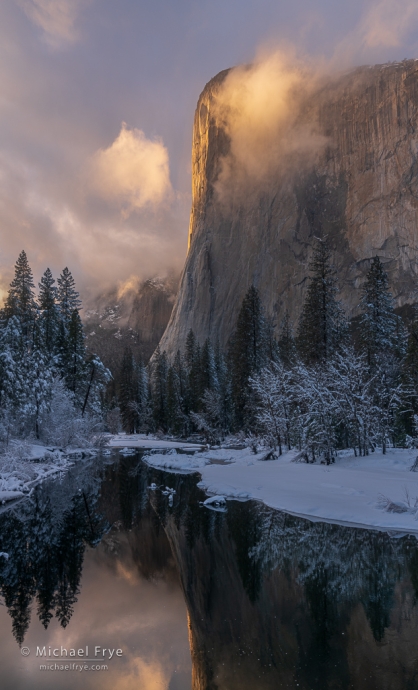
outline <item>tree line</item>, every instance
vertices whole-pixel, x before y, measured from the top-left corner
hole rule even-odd
[[[388,445],[410,446],[417,434],[418,394],[418,314],[407,329],[401,317],[396,314],[386,271],[378,256],[373,258],[360,294],[356,332],[353,337],[353,329],[338,298],[338,284],[327,239],[316,239],[309,268],[308,285],[300,318],[294,333],[290,314],[286,311],[276,338],[274,323],[267,315],[256,286],[250,286],[243,300],[234,330],[225,350],[207,340],[201,345],[192,331],[188,333],[185,350],[176,352],[173,362],[158,348],[149,367],[136,363],[129,350],[125,351],[120,380],[119,406],[124,429],[129,432],[156,430],[185,437],[194,432],[202,433],[210,443],[216,442],[232,431],[260,437],[279,453],[285,448],[297,448],[308,462],[323,457],[327,463],[332,462],[338,449],[352,448],[357,455],[366,455],[379,445],[385,453]]]
[[[67,266],[61,273],[56,284],[49,267],[44,273],[38,286],[39,290],[36,296],[33,276],[26,254],[22,250],[15,265],[15,274],[0,314],[0,438],[7,444],[9,437],[34,437],[47,442],[63,445],[83,439],[102,414],[103,391],[111,375],[96,355],[87,352],[83,327],[80,315],[81,304],[73,276]]]

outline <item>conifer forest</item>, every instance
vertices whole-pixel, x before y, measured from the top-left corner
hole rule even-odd
[[[148,367],[134,360],[128,348],[125,352],[119,382],[118,406],[123,429],[128,432],[155,431],[182,437],[200,434],[209,443],[219,443],[227,434],[234,433],[267,443],[278,455],[285,449],[298,448],[308,462],[321,458],[331,464],[338,449],[350,448],[359,456],[366,455],[379,445],[384,453],[388,445],[405,447],[412,446],[417,433],[418,391],[417,367],[418,359],[418,321],[415,312],[405,321],[395,311],[384,266],[377,255],[371,262],[361,293],[358,316],[349,323],[338,297],[338,285],[327,241],[317,239],[309,268],[308,285],[299,324],[292,324],[292,315],[287,312],[278,329],[271,315],[266,313],[256,286],[250,285],[244,297],[234,330],[225,351],[209,340],[199,344],[190,330],[184,352],[177,351],[173,362],[158,347]]]
[[[184,352],[178,351],[172,361],[158,347],[149,363],[136,359],[127,345],[119,371],[109,371],[95,353],[87,350],[81,313],[82,305],[71,272],[66,267],[56,281],[48,267],[39,281],[37,294],[26,254],[23,250],[16,261],[15,272],[1,315],[0,352],[1,438],[4,449],[11,438],[31,438],[63,446],[82,444],[103,431],[152,432],[182,438],[199,438],[209,443],[218,443],[231,433],[268,444],[279,455],[285,449],[297,448],[308,462],[321,458],[331,464],[338,449],[350,448],[361,457],[380,445],[384,453],[387,446],[411,447],[417,434],[418,408],[418,316],[413,313],[406,323],[395,311],[384,266],[377,255],[371,262],[361,293],[358,317],[350,323],[338,298],[338,285],[327,240],[317,240],[309,267],[308,286],[299,322],[295,327],[288,311],[277,330],[272,317],[266,313],[256,286],[249,286],[226,350],[208,340],[200,344],[190,330]]]

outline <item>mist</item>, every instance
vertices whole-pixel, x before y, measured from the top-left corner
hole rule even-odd
[[[301,120],[301,111],[308,98],[321,83],[321,71],[312,64],[298,60],[294,50],[289,47],[269,54],[259,54],[250,65],[240,66],[230,71],[216,97],[214,111],[215,119],[221,123],[230,141],[229,154],[222,160],[222,167],[216,186],[218,201],[225,205],[248,202],[252,194],[258,195],[260,189],[267,189],[270,184],[278,186],[278,176],[291,173],[313,163],[328,141],[317,130],[316,122],[312,120],[306,121]]]

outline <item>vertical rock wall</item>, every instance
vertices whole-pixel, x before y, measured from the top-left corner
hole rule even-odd
[[[230,141],[215,108],[216,96],[229,71],[222,72],[207,84],[199,99],[194,120],[192,163],[193,200],[190,224],[189,250],[172,316],[160,346],[171,354],[183,347],[188,330],[192,327],[201,343],[206,337],[225,345],[233,327],[244,294],[252,282],[258,287],[268,311],[278,323],[287,307],[296,324],[301,309],[314,236],[327,235],[332,247],[340,284],[342,301],[350,316],[356,315],[360,287],[371,258],[378,254],[389,272],[391,287],[398,306],[416,301],[418,192],[418,61],[410,60],[403,63],[361,68],[329,81],[310,96],[299,116],[302,121],[313,122],[326,143],[314,164],[301,165],[296,169],[284,171],[279,167],[263,187],[250,188],[227,206],[220,203],[216,188],[224,159],[229,153]]]

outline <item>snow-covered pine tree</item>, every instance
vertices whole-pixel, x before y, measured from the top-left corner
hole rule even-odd
[[[249,402],[250,389],[248,384],[249,378],[259,372],[267,362],[267,350],[266,323],[263,306],[257,289],[252,285],[247,292],[243,300],[238,317],[236,327],[229,344],[229,361],[231,372],[231,389],[234,408],[235,424],[239,429],[250,422],[251,412]]]
[[[232,410],[230,378],[227,366],[218,342],[214,352],[208,339],[202,349],[202,369],[206,369],[206,378],[202,379],[202,391],[199,403],[199,412],[190,411],[190,416],[197,429],[203,433],[208,443],[219,443],[232,426]]]
[[[360,335],[363,346],[367,354],[369,366],[373,366],[381,354],[392,354],[398,356],[404,354],[406,345],[406,334],[401,319],[394,312],[393,297],[389,290],[388,276],[378,256],[375,256],[372,261],[363,286],[360,307],[362,314],[360,322],[361,331]]]
[[[84,417],[85,412],[89,411],[94,415],[100,415],[103,407],[106,387],[112,379],[112,375],[109,369],[106,368],[100,358],[94,354],[90,354],[85,361],[85,387],[84,398],[82,403],[81,412],[82,417]]]
[[[186,336],[185,359],[185,363],[188,370],[190,370],[192,366],[195,359],[196,349],[197,344],[195,335],[193,330],[191,328]]]
[[[196,339],[194,332],[190,330],[186,339],[186,344],[185,359],[187,374],[187,384],[186,406],[187,410],[197,411],[199,407],[199,402],[201,395],[201,378],[200,374],[201,352],[200,346]]]
[[[188,418],[188,412],[187,408],[188,400],[188,379],[184,361],[180,351],[178,349],[172,367],[169,367],[167,385],[167,408],[169,428],[176,434],[187,434],[190,426]]]
[[[75,288],[75,282],[71,273],[66,266],[58,279],[57,298],[57,302],[61,318],[63,321],[66,327],[68,327],[72,317],[74,310],[79,311],[82,305],[79,295]]]
[[[288,367],[295,363],[297,355],[296,345],[289,313],[289,312],[287,309],[281,322],[278,343],[279,356],[284,365]]]
[[[167,415],[167,388],[168,366],[166,351],[161,352],[158,346],[153,359],[152,384],[153,416],[156,428],[166,432],[168,424]]]
[[[59,355],[59,367],[69,389],[74,395],[77,402],[77,406],[81,408],[83,404],[86,384],[86,351],[84,331],[80,316],[78,310],[74,308],[66,332],[66,339],[63,345],[63,350]]]
[[[138,375],[136,364],[130,347],[126,347],[122,359],[120,374],[119,393],[118,399],[122,423],[124,431],[130,434],[135,433],[138,429],[138,415],[137,411],[138,397]]]
[[[173,366],[177,376],[179,388],[179,394],[181,401],[181,408],[183,413],[187,415],[187,401],[188,387],[187,372],[184,358],[180,350],[178,349],[174,359]]]
[[[38,304],[39,306],[39,324],[38,324],[41,346],[46,352],[50,356],[56,353],[59,329],[59,323],[60,319],[57,304],[57,289],[54,285],[55,281],[49,268],[47,268],[43,275],[39,284]]]
[[[182,409],[183,403],[181,395],[181,383],[178,370],[176,366],[170,366],[168,370],[167,383],[167,419],[168,429],[175,434],[181,434],[184,429],[184,417]]]
[[[138,401],[137,408],[139,428],[140,431],[148,431],[150,426],[150,417],[151,413],[150,406],[150,392],[148,371],[142,360],[138,364],[137,369],[138,391],[138,396],[137,394]]]
[[[276,326],[274,317],[270,316],[265,318],[266,347],[266,356],[268,361],[273,362],[278,362],[280,358],[278,342],[275,336],[275,330]]]
[[[2,409],[11,408],[17,409],[21,401],[21,397],[22,393],[21,388],[21,361],[24,353],[22,327],[20,320],[17,316],[12,316],[7,322],[0,332],[0,400]]]
[[[200,386],[199,384],[200,392],[200,397],[203,397],[206,390],[214,390],[218,388],[218,384],[214,351],[209,339],[206,339],[201,351],[200,362]]]
[[[15,265],[15,275],[6,298],[3,312],[6,322],[12,317],[16,317],[19,321],[23,340],[22,345],[25,348],[31,347],[33,341],[36,317],[37,317],[37,308],[35,299],[33,275],[25,251],[21,251]]]
[[[347,325],[344,313],[340,303],[337,298],[338,289],[334,269],[331,262],[331,254],[327,239],[315,238],[312,260],[309,265],[311,275],[299,323],[297,335],[297,347],[304,361],[308,364],[326,361],[330,358],[337,348],[345,342],[347,335]]]
[[[406,401],[404,418],[405,424],[405,431],[410,436],[418,437],[418,430],[415,426],[416,415],[418,414],[418,309],[415,304],[414,311],[414,317],[410,327],[405,358],[402,363],[402,380],[405,386],[406,392]]]
[[[215,359],[217,378],[218,382],[219,400],[220,409],[219,410],[219,419],[220,427],[225,434],[230,431],[232,427],[233,417],[233,409],[231,389],[231,376],[224,356],[221,350],[219,341],[218,340],[215,350]]]
[[[42,416],[49,410],[54,379],[54,372],[45,354],[40,349],[35,349],[29,352],[25,352],[19,363],[19,370],[21,386],[21,392],[19,404],[19,418],[22,424],[22,436],[30,436],[33,432],[38,440],[40,438],[41,430],[41,422]]]
[[[406,352],[408,339],[406,329],[400,317],[395,314],[393,298],[388,286],[388,276],[378,256],[375,256],[372,261],[363,286],[361,302],[360,337],[363,349],[366,354],[368,365],[374,378],[373,387],[375,406],[375,427],[384,453],[388,443],[395,443],[398,437],[404,435],[408,424],[408,398],[411,392],[410,382],[404,376],[404,357]]]

